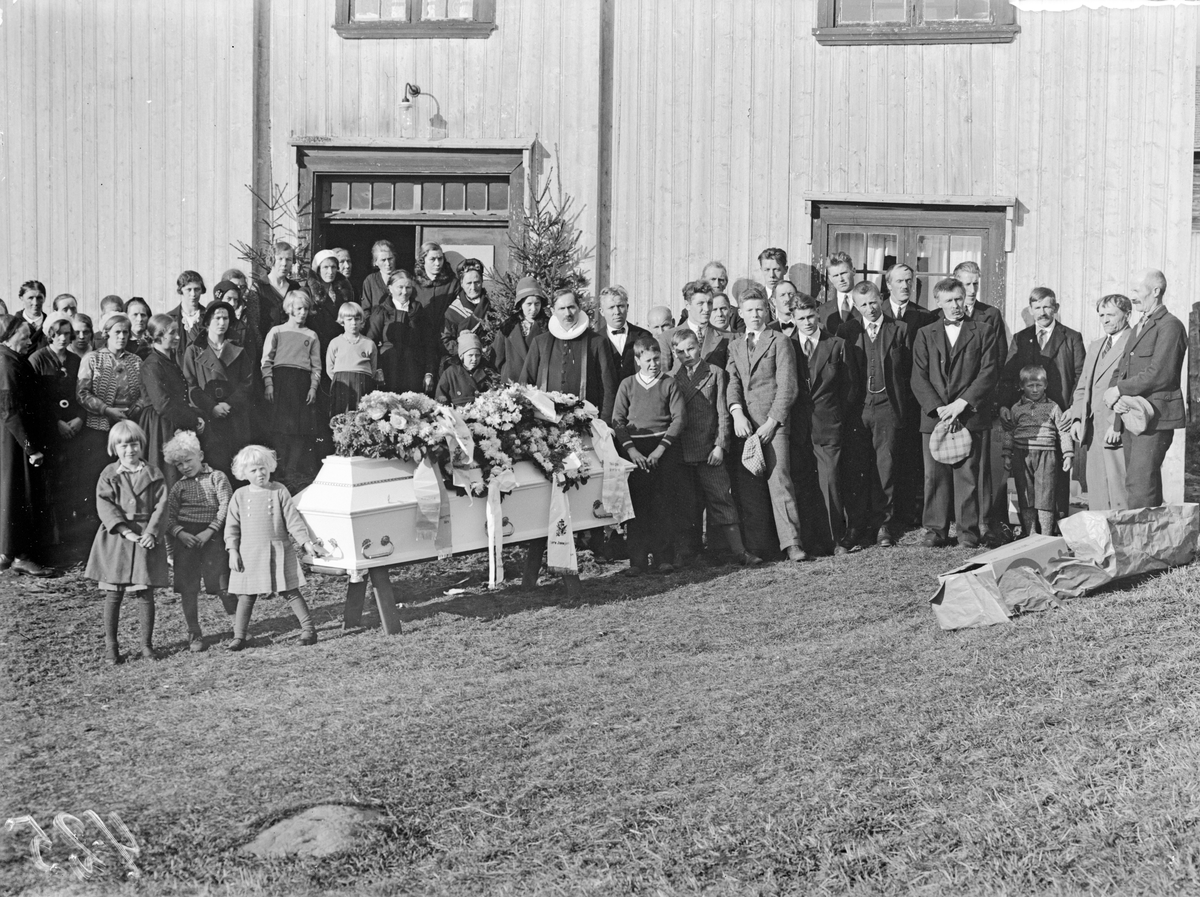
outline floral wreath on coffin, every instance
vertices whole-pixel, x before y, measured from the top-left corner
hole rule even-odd
[[[487,495],[489,483],[503,474],[511,472],[516,462],[526,460],[535,463],[550,480],[565,489],[588,482],[582,460],[584,441],[598,412],[592,404],[569,393],[545,392],[532,387],[513,384],[479,394],[471,403],[454,409],[418,393],[371,392],[361,400],[356,411],[335,416],[331,422],[336,455],[392,458],[418,463],[426,459],[438,466],[450,461],[457,472],[476,465],[481,477],[454,476],[455,483],[475,496]]]

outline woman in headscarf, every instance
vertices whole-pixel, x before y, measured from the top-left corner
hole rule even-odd
[[[203,323],[206,329],[206,339],[190,346],[184,357],[183,372],[189,387],[189,400],[207,419],[203,441],[206,459],[211,466],[230,475],[233,455],[250,441],[250,414],[254,361],[242,347],[228,340],[229,327],[234,318],[234,310],[227,302],[212,302],[204,311]]]
[[[306,325],[317,334],[320,341],[320,353],[323,360],[330,341],[343,332],[338,320],[339,312],[343,302],[354,302],[354,291],[348,280],[339,272],[337,255],[331,250],[322,250],[314,256],[308,281],[308,291],[314,301]]]
[[[49,429],[47,447],[49,451],[45,472],[57,543],[73,541],[75,514],[82,503],[81,489],[90,488],[79,475],[83,456],[81,450],[82,440],[77,439],[84,427],[85,412],[77,397],[77,386],[80,358],[68,348],[76,337],[70,316],[60,312],[54,312],[46,317],[43,328],[49,343],[32,354],[28,362],[40,379],[41,393],[54,417],[54,425]]]
[[[534,277],[527,276],[520,279],[516,291],[516,305],[513,312],[500,328],[493,341],[492,345],[495,355],[495,365],[501,376],[502,382],[506,384],[518,380],[529,348],[535,338],[546,331],[544,308],[545,300],[544,292]]]
[[[469,332],[479,338],[484,348],[484,357],[490,360],[494,358],[492,324],[487,320],[492,305],[483,284],[484,266],[478,259],[470,258],[463,261],[458,267],[457,272],[460,288],[457,295],[447,308],[442,323],[441,340],[447,359],[458,359],[458,338],[460,333]]]

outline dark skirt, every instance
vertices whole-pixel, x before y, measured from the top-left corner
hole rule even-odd
[[[311,405],[307,404],[307,396],[311,386],[311,374],[307,370],[290,367],[275,367],[273,375],[273,387],[274,397],[272,419],[272,430],[274,434],[284,435],[311,436],[315,429],[315,411],[317,403]]]
[[[330,389],[330,416],[357,410],[359,403],[363,397],[379,388],[374,378],[363,372],[335,372],[333,376]]]

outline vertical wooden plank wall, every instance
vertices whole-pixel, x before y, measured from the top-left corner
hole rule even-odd
[[[174,279],[183,268],[196,268],[210,281],[237,261],[230,242],[250,238],[252,203],[244,185],[252,182],[252,82],[253,4],[241,0],[121,0],[39,0],[2,4],[0,28],[0,186],[0,296],[14,308],[18,283],[31,278],[43,280],[52,296],[62,291],[77,294],[82,310],[96,312],[101,295],[145,295],[157,311],[175,305]]]
[[[1013,251],[1008,255],[1006,315],[1010,326],[1023,326],[1021,314],[1032,286],[1049,285],[1059,293],[1065,322],[1092,337],[1100,332],[1091,305],[1102,293],[1127,289],[1132,267],[1159,266],[1182,288],[1190,262],[1190,208],[1197,25],[1199,10],[1189,6],[1017,14],[1022,30],[1013,44],[822,48],[811,36],[816,3],[779,0],[734,4],[616,0],[611,277],[631,289],[637,317],[666,295],[677,308],[679,287],[713,257],[724,259],[733,278],[757,272],[756,255],[766,245],[784,246],[794,264],[811,262],[802,197],[806,191],[902,194],[1015,196],[1019,204]],[[675,106],[668,117],[655,111],[668,98]],[[1175,293],[1185,308],[1193,300]],[[674,195],[685,184],[689,196]]]
[[[497,29],[488,39],[406,40],[344,40],[333,29],[335,5],[331,0],[292,0],[272,5],[272,165],[276,181],[294,193],[298,179],[293,137],[362,138],[400,138],[398,107],[407,81],[421,86],[423,96],[417,99],[417,117],[426,120],[434,113],[436,97],[451,139],[537,139],[549,155],[542,167],[561,175],[563,190],[573,196],[588,245],[595,245],[599,174],[598,169],[601,0],[515,0],[497,3]]]

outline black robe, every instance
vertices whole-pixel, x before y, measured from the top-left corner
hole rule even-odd
[[[533,340],[520,375],[517,382],[548,391],[570,393],[583,398],[595,405],[606,424],[611,422],[619,380],[606,338],[586,328],[582,334],[572,339],[559,339],[550,332],[543,333]]]
[[[49,452],[48,426],[56,422],[58,416],[43,404],[40,378],[25,358],[6,345],[0,345],[0,448],[0,553],[10,558],[32,556],[49,532],[50,513],[45,498],[43,469],[32,466],[27,459],[33,454]]]

